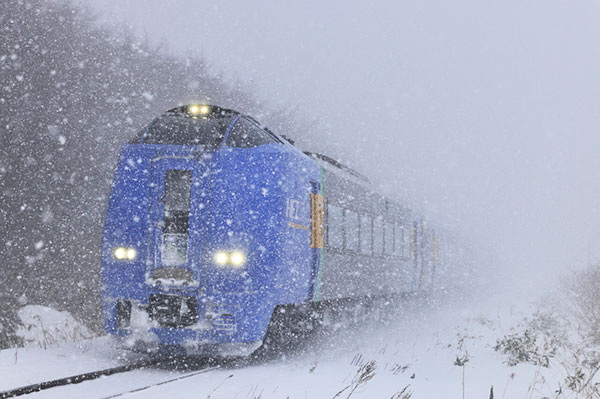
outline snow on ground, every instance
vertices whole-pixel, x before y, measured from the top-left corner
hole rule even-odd
[[[462,398],[463,367],[455,365],[458,357],[466,360],[464,368],[465,398],[488,398],[492,385],[497,398],[527,397],[527,392],[536,375],[537,367],[522,365],[510,369],[503,362],[504,358],[492,349],[501,334],[497,322],[466,311],[450,311],[446,309],[406,315],[387,326],[372,326],[360,332],[346,331],[327,338],[313,347],[279,360],[244,368],[221,370],[125,396],[133,398],[162,398],[169,394],[184,398],[323,398],[346,397],[359,398]],[[360,375],[368,364],[374,365],[372,377],[360,383]]]
[[[27,305],[18,310],[18,314],[21,324],[16,332],[23,340],[25,347],[5,350],[0,351],[0,391],[8,390],[27,385],[121,365],[140,359],[137,355],[130,353],[124,353],[118,349],[112,339],[106,336],[93,338],[93,334],[82,324],[73,318],[70,313],[38,305]]]
[[[237,367],[224,366],[219,369],[174,382],[123,395],[129,398],[269,398],[392,398],[396,399],[421,398],[463,398],[473,398],[489,398],[492,385],[495,398],[531,398],[556,397],[555,391],[564,380],[566,369],[562,369],[553,358],[550,369],[525,363],[509,368],[506,356],[494,350],[497,340],[518,330],[511,330],[531,309],[489,301],[464,308],[454,308],[450,305],[435,309],[407,310],[384,325],[363,326],[360,330],[340,330],[323,337],[311,339],[303,349],[288,353],[279,358]],[[0,351],[0,391],[26,384],[121,364],[124,360],[112,340],[102,337],[49,349],[33,348]],[[31,396],[36,398],[103,397],[149,385],[183,373],[156,369],[142,370],[42,392]],[[566,394],[560,397],[583,397]]]
[[[64,343],[57,347],[40,348],[35,346],[22,348],[8,349],[0,351],[0,391],[12,389],[27,385],[74,375],[127,364],[137,358],[132,353],[124,357],[122,352],[117,349],[112,339],[106,336],[73,343]]]

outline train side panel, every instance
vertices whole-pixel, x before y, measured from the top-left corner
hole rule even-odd
[[[423,281],[431,281],[431,268],[423,268],[429,261],[429,243],[420,243],[421,226],[415,223],[415,217],[410,211],[386,199],[371,188],[369,184],[334,168],[324,166],[324,187],[326,202],[326,247],[321,275],[321,300],[329,300],[375,296],[382,296],[416,292],[431,288]]]

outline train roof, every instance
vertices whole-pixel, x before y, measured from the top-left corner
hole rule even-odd
[[[250,119],[260,126],[260,123],[252,117],[234,110],[213,105],[207,104],[188,104],[167,110],[163,115],[183,115],[195,117],[199,116],[206,119],[215,118],[225,118],[239,115]],[[371,184],[370,180],[365,176],[336,160],[326,155],[314,152],[304,151],[304,154],[314,159],[327,168],[339,173],[339,172],[358,180],[363,184]],[[283,135],[279,135],[264,127],[262,128],[273,134],[281,137],[293,146],[294,141]]]
[[[332,158],[323,154],[306,151],[304,151],[304,154],[318,161],[322,164],[329,168],[333,167],[333,171],[342,172],[355,178],[360,180],[363,184],[366,183],[370,185],[371,181],[365,176],[359,173],[351,168]]]

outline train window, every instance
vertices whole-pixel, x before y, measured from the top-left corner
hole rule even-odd
[[[180,170],[172,169],[166,171],[165,178],[165,186],[162,200],[164,203],[165,210],[172,211],[182,211],[189,212],[190,206],[191,176],[191,171],[187,170]]]
[[[373,220],[373,252],[377,254],[383,253],[383,220],[381,216],[379,216]]]
[[[403,225],[398,222],[395,226],[395,232],[394,249],[393,253],[397,256],[403,257],[405,256],[406,238],[406,234],[405,229]]]
[[[346,210],[345,219],[345,249],[353,251],[358,251],[359,241],[359,223],[358,214],[355,212],[350,210]]]
[[[276,142],[273,137],[253,123],[244,118],[240,118],[235,124],[229,133],[227,141],[227,146],[231,147],[248,148],[255,147],[261,145],[268,144]]]
[[[218,146],[222,141],[225,135],[227,128],[231,122],[232,118],[205,119],[199,118],[194,118],[180,114],[162,115],[154,120],[147,128],[143,129],[131,143],[158,144],[191,145],[204,145],[212,147]]]
[[[366,254],[370,254],[372,250],[372,219],[370,216],[362,215],[360,217],[360,252]]]
[[[385,224],[384,237],[384,250],[386,254],[391,254],[393,253],[394,245],[394,224],[392,223],[386,222]]]
[[[439,242],[437,234],[434,233],[432,239],[432,257],[434,264],[437,264],[439,259]]]
[[[410,259],[415,259],[416,253],[416,242],[417,236],[416,225],[414,224],[410,224],[412,225],[406,227],[408,227],[409,237]]]
[[[328,234],[327,238],[329,247],[341,249],[343,248],[343,210],[339,207],[328,203],[327,210],[327,230]]]

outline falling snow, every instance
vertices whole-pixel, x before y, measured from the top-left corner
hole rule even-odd
[[[253,115],[275,131],[292,137],[301,149],[326,153],[370,178],[376,188],[454,234],[455,247],[464,249],[451,277],[437,282],[444,301],[456,305],[447,312],[437,301],[402,316],[408,319],[364,325],[365,331],[331,323],[332,331],[304,352],[285,352],[275,361],[232,370],[223,369],[178,387],[177,396],[196,394],[194,383],[202,382],[204,397],[331,397],[340,396],[409,398],[398,393],[404,388],[416,398],[455,396],[489,397],[491,384],[497,397],[559,397],[571,385],[573,399],[590,387],[579,386],[598,377],[585,367],[599,361],[590,354],[599,349],[593,333],[579,337],[595,311],[567,313],[564,319],[580,327],[564,332],[561,320],[529,311],[520,322],[515,315],[561,279],[573,283],[574,271],[600,259],[599,92],[598,5],[590,0],[566,5],[557,0],[549,0],[543,5],[512,0],[498,4],[466,0],[420,4],[389,2],[348,3],[344,5],[292,3],[260,4],[240,1],[208,7],[191,7],[183,1],[134,3],[120,1],[2,0],[0,20],[0,260],[0,390],[32,382],[121,363],[122,351],[103,335],[100,265],[102,229],[118,153],[155,116],[180,104],[210,102]],[[595,297],[599,287],[583,285],[549,295],[595,310],[598,302],[582,303],[583,292]],[[509,368],[506,357],[547,356],[550,369],[528,363]],[[372,363],[376,375],[353,392],[352,382],[358,369]],[[140,207],[127,223],[138,228],[148,220],[144,198],[132,198]],[[96,391],[79,385],[79,396],[117,394],[126,383]],[[148,342],[153,341],[144,314],[135,314],[135,326]],[[140,158],[131,158],[126,166],[145,178],[151,173]],[[274,189],[250,182],[245,188],[268,201]],[[239,214],[225,220],[228,237],[233,237]],[[139,372],[144,382],[152,382],[161,371]],[[345,273],[361,274],[350,256]],[[482,297],[494,297],[500,304],[489,307]],[[163,398],[171,384],[152,392]],[[259,223],[257,212],[249,209],[248,216]],[[197,184],[202,199],[211,194]],[[269,252],[265,246],[256,247],[261,256]],[[350,241],[351,229],[339,233]],[[566,300],[573,291],[580,302]]]

